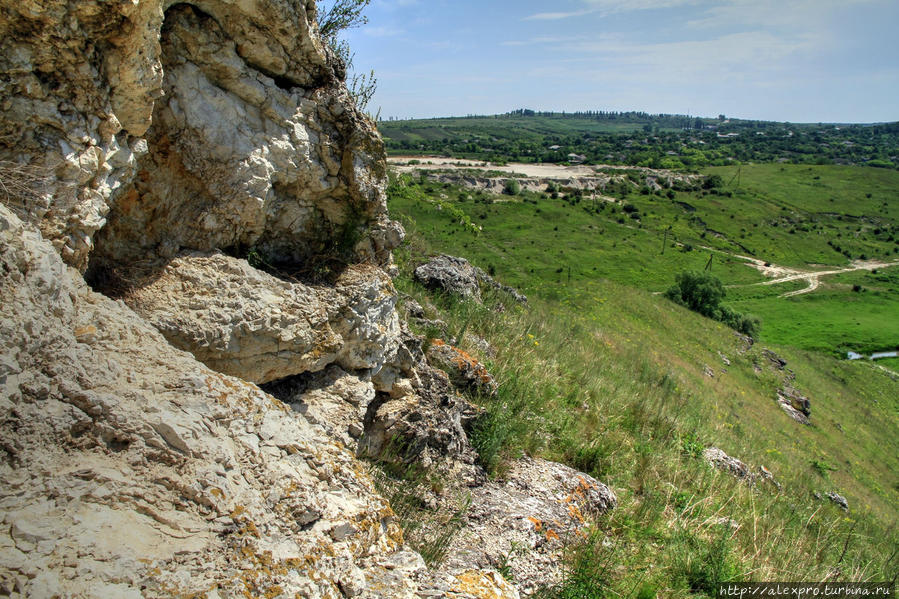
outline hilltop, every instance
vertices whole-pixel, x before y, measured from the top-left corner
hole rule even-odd
[[[569,162],[574,160],[588,164],[619,164],[660,168],[694,168],[750,161],[759,162],[780,161],[815,164],[861,164],[895,169],[899,163],[899,123],[869,124],[800,124],[734,119],[721,115],[716,118],[703,118],[680,115],[653,115],[637,112],[601,112],[549,113],[520,110],[501,115],[390,121],[380,121],[378,125],[389,154],[423,153],[496,162]]]

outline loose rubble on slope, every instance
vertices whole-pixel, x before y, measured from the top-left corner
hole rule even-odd
[[[481,284],[508,294],[519,303],[526,303],[528,298],[513,288],[501,284],[486,273],[463,258],[441,254],[416,268],[414,272],[415,278],[429,289],[439,290],[467,298],[472,298],[481,301]]]
[[[811,405],[810,400],[796,389],[793,385],[796,377],[794,372],[786,367],[787,362],[770,349],[762,349],[762,355],[773,370],[783,372],[782,386],[776,391],[776,400],[781,409],[793,419],[801,424],[810,425]]]
[[[194,5],[148,0],[113,4],[96,0],[0,0],[0,160],[32,170],[29,193],[7,198],[0,210],[0,402],[5,417],[0,422],[0,593],[9,596],[116,597],[519,597],[519,589],[499,574],[500,558],[521,546],[510,566],[524,594],[559,579],[558,556],[596,512],[615,506],[615,495],[601,483],[558,464],[527,458],[514,462],[506,479],[488,482],[465,430],[481,413],[461,392],[493,393],[496,383],[477,360],[448,345],[428,353],[397,316],[391,252],[403,239],[402,228],[386,216],[384,144],[346,91],[344,67],[315,31],[315,0],[202,1]],[[436,506],[458,491],[472,496],[444,563],[430,568],[406,543],[397,517],[374,483],[365,457],[428,468],[450,481]],[[527,300],[463,260],[446,257],[473,277],[472,297],[485,285]]]
[[[712,466],[724,471],[737,478],[746,481],[749,485],[754,485],[760,482],[767,482],[780,491],[781,485],[774,477],[770,470],[764,466],[760,465],[754,470],[739,459],[729,456],[721,449],[714,447],[708,447],[703,452],[703,458]]]

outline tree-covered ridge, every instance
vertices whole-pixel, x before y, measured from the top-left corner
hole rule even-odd
[[[620,164],[663,168],[688,169],[748,162],[784,162],[806,164],[843,164],[896,168],[899,163],[899,122],[869,125],[799,124],[733,119],[720,115],[716,119],[638,112],[593,111],[569,113],[539,112],[522,109],[502,115],[432,119],[380,121],[379,126],[389,153],[437,153],[454,157],[493,161],[607,164]]]

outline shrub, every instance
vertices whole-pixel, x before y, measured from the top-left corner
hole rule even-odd
[[[518,195],[521,191],[521,186],[517,179],[508,179],[505,183],[503,192],[509,195]]]
[[[724,184],[723,180],[720,175],[715,174],[707,177],[703,183],[703,189],[716,189],[722,187]]]
[[[665,297],[702,315],[719,321],[742,333],[751,337],[756,337],[761,327],[761,320],[753,315],[740,313],[719,304],[725,296],[725,290],[720,280],[711,274],[692,271],[687,271],[676,275],[676,283],[665,292]]]
[[[676,275],[676,284],[665,292],[665,297],[707,317],[717,318],[719,310],[719,304],[725,295],[724,288],[719,279],[710,274],[693,271],[687,271]]]

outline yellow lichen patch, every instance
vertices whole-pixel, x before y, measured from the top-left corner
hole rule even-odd
[[[557,540],[559,540],[559,536],[553,529],[549,528],[546,531],[545,536],[548,541]]]
[[[536,518],[532,517],[527,517],[527,521],[528,519],[534,526],[535,527],[535,531],[540,532],[542,528],[542,521]]]
[[[88,325],[86,326],[78,327],[74,329],[73,333],[77,341],[83,343],[91,343],[97,338],[98,330],[94,325]]]
[[[570,504],[568,507],[568,512],[570,517],[574,520],[581,524],[585,524],[585,519],[583,515],[577,505]]]
[[[509,599],[516,596],[515,590],[499,573],[492,571],[468,570],[455,575],[456,582],[448,593],[448,597],[471,596],[480,599]]]

